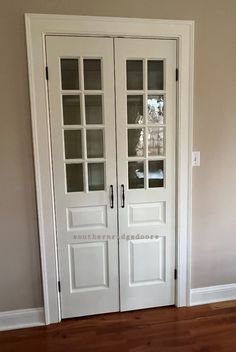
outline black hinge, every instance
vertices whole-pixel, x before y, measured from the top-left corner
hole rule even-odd
[[[46,80],[48,80],[49,79],[48,74],[48,66],[45,67]]]
[[[180,69],[176,68],[176,81],[179,81],[179,70]]]
[[[174,280],[177,280],[177,269],[174,269]]]
[[[58,283],[58,291],[61,292],[61,284],[59,280]]]

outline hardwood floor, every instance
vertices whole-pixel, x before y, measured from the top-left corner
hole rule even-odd
[[[49,326],[2,332],[0,334],[0,352],[39,352],[70,352],[81,351],[114,352],[119,351],[124,352],[128,351],[137,352],[203,352],[236,352],[236,301],[229,302],[186,308],[169,307],[121,313],[116,313],[76,319],[68,319],[59,324],[54,324]]]

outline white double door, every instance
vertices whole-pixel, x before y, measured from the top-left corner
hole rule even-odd
[[[50,125],[52,148],[52,165],[54,188],[61,305],[62,318],[169,305],[174,304],[175,232],[175,145],[176,91],[175,71],[176,67],[176,44],[174,40],[74,37],[46,37]]]

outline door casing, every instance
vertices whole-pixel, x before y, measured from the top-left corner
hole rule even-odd
[[[33,142],[38,214],[40,249],[44,302],[45,324],[60,322],[61,318],[58,285],[58,268],[53,184],[52,175],[51,147],[46,72],[46,57],[45,36],[50,35],[90,36],[144,38],[177,39],[177,61],[179,73],[179,78],[177,90],[177,152],[176,235],[176,267],[178,274],[176,289],[176,307],[190,305],[191,271],[191,232],[192,180],[192,167],[191,163],[192,141],[193,97],[194,21],[180,21],[140,19],[59,15],[26,14],[25,17],[30,93]]]

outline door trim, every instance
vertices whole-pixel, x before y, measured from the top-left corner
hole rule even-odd
[[[192,167],[191,163],[192,143],[193,98],[194,48],[194,21],[155,20],[105,17],[32,14],[25,14],[26,35],[32,124],[33,144],[38,216],[40,249],[45,317],[45,324],[57,323],[61,320],[58,286],[58,273],[54,197],[52,174],[52,168],[48,100],[46,74],[46,58],[45,35],[52,35],[123,37],[169,39],[177,39],[177,61],[180,74],[177,90],[177,148],[178,152],[177,159],[176,245],[176,250],[178,277],[176,288],[176,303],[177,307],[190,305],[191,271],[191,232],[192,210]],[[50,67],[48,72],[50,80]]]

